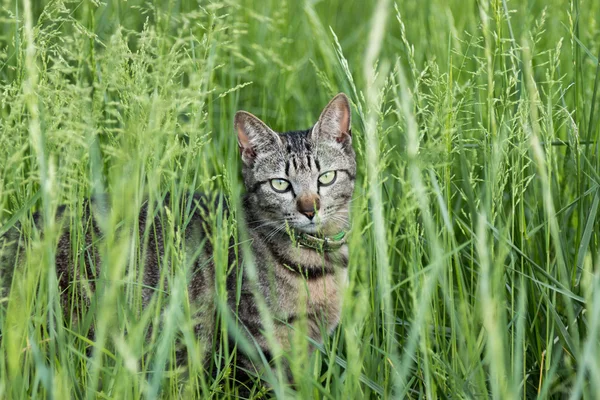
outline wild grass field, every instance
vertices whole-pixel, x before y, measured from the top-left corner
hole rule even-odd
[[[353,139],[359,171],[352,207],[349,278],[340,327],[310,356],[307,340],[295,342],[290,362],[295,386],[284,383],[279,367],[269,368],[249,388],[254,397],[346,399],[375,398],[543,398],[596,399],[600,394],[600,237],[597,226],[600,190],[598,85],[600,81],[600,1],[586,0],[424,0],[417,1],[269,0],[2,0],[0,12],[0,235],[20,221],[25,235],[31,237],[25,264],[15,275],[9,296],[0,299],[0,399],[236,398],[239,393],[228,343],[220,344],[212,371],[205,371],[190,327],[194,325],[186,306],[186,284],[182,274],[172,276],[169,296],[159,296],[149,309],[139,313],[140,293],[133,271],[140,244],[131,234],[143,200],[160,201],[167,192],[177,196],[194,191],[226,193],[235,211],[243,190],[233,116],[239,108],[252,112],[278,131],[309,128],[332,95],[345,91],[353,105]],[[94,296],[95,312],[82,317],[77,327],[61,307],[54,264],[58,225],[52,222],[60,204],[74,211],[69,223],[73,243],[83,243],[82,201],[98,193],[108,193],[113,206],[103,244],[104,285]],[[229,221],[215,220],[214,257],[224,283],[229,236],[239,234],[234,214]],[[167,228],[168,260],[175,266],[182,262],[174,229]],[[177,342],[188,346],[189,356],[185,367],[172,362]],[[48,225],[42,237],[31,225],[32,214],[39,211]],[[96,326],[94,344],[86,337],[85,326]],[[230,321],[223,313],[218,329],[227,332]],[[181,218],[181,210],[173,209],[172,226]],[[150,325],[161,326],[145,338]]]

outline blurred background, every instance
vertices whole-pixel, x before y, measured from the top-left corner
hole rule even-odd
[[[589,0],[274,1],[126,0],[0,0],[0,234],[38,209],[51,216],[61,203],[74,208],[94,193],[109,192],[116,208],[114,220],[135,221],[143,198],[162,199],[166,192],[225,191],[235,204],[244,190],[239,179],[238,149],[232,125],[234,112],[244,108],[278,131],[309,128],[332,96],[343,90],[353,102],[353,138],[360,168],[353,208],[348,292],[341,326],[310,359],[306,352],[293,367],[298,397],[349,398],[476,398],[595,398],[600,389],[600,296],[597,211],[600,200],[597,87],[599,83],[600,2]],[[236,396],[226,368],[213,377],[179,381],[176,372],[152,379],[152,364],[130,367],[164,343],[174,347],[175,335],[143,347],[139,337],[121,335],[130,324],[145,329],[149,321],[134,322],[126,315],[97,317],[106,327],[102,342],[109,353],[94,356],[95,364],[88,364],[81,336],[66,328],[47,327],[50,308],[58,314],[52,280],[43,276],[52,263],[45,259],[24,273],[23,303],[22,312],[12,314],[4,298],[0,326],[12,327],[13,337],[0,343],[0,397],[57,396],[69,394],[119,398],[161,395]],[[113,266],[127,263],[125,243],[106,253]],[[127,300],[116,293],[102,301],[106,309],[116,309]],[[33,235],[43,248],[52,253],[51,239]],[[192,369],[201,377],[202,365],[192,363]],[[257,384],[255,394],[270,396]],[[115,277],[126,273],[115,266]]]

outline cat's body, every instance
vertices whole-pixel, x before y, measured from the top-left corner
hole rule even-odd
[[[250,113],[237,112],[235,122],[243,165],[243,176],[247,192],[242,202],[256,273],[257,288],[252,287],[252,281],[238,271],[245,270],[244,253],[229,250],[229,265],[237,265],[227,276],[226,285],[229,308],[243,324],[243,330],[269,355],[270,347],[263,333],[264,327],[253,292],[254,288],[261,295],[273,320],[275,336],[283,349],[290,349],[291,326],[296,320],[306,318],[309,336],[317,342],[322,341],[322,332],[331,332],[339,323],[342,297],[347,277],[348,249],[343,237],[348,225],[348,208],[354,186],[355,158],[351,143],[349,101],[342,93],[330,101],[313,129],[277,134]],[[214,339],[215,313],[215,272],[206,216],[216,209],[203,196],[181,199],[181,204],[191,206],[187,224],[177,227],[183,235],[187,259],[192,261],[188,282],[188,296],[195,312],[196,336],[209,348]],[[84,208],[84,225],[88,224],[85,247],[74,255],[68,230],[60,238],[56,253],[56,265],[61,292],[66,293],[74,280],[88,279],[92,292],[102,264],[93,242],[102,236],[98,216],[107,212],[104,202]],[[143,304],[148,304],[157,287],[168,291],[164,284],[164,260],[163,225],[166,221],[164,207],[171,201],[167,197],[157,209],[144,204],[139,215],[139,239],[145,250],[143,276]],[[0,244],[0,270],[3,286],[10,285],[14,263],[8,262],[23,251],[15,251],[20,236],[14,228],[4,236],[13,243],[8,246]],[[80,295],[81,304],[90,304],[83,290]],[[62,303],[68,308],[69,298],[65,298]],[[94,260],[95,268],[84,260]]]

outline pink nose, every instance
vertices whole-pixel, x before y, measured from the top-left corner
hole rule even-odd
[[[320,197],[316,194],[304,194],[298,198],[297,203],[297,207],[298,211],[306,216],[311,221],[314,217],[315,213],[320,207]]]

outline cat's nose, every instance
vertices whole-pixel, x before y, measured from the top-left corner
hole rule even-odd
[[[320,207],[320,199],[318,195],[313,193],[314,194],[305,194],[300,196],[297,201],[297,207],[298,211],[306,216],[311,221]]]

